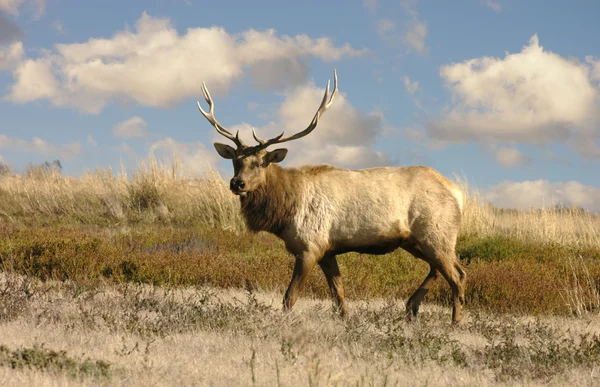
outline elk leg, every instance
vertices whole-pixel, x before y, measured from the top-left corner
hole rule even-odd
[[[337,310],[342,317],[345,316],[347,311],[344,299],[344,289],[340,272],[336,257],[335,255],[326,255],[319,263],[320,266],[327,280],[332,296],[334,299]]]
[[[452,323],[457,324],[461,322],[462,318],[462,312],[465,301],[464,291],[466,280],[466,274],[457,261],[456,256],[453,254],[447,258],[442,260],[438,266],[438,269],[450,285],[453,295],[453,302]]]
[[[290,311],[296,301],[299,294],[304,287],[309,276],[316,263],[316,260],[312,254],[301,254],[296,257],[295,264],[291,281],[284,297],[283,304],[283,311]]]
[[[430,259],[425,255],[417,244],[413,242],[406,241],[400,246],[405,250],[417,258],[424,260],[430,264],[430,271],[420,286],[411,296],[407,302],[406,307],[406,320],[408,321],[417,316],[420,304],[430,289],[435,279],[437,279],[437,271],[431,263]]]
[[[430,264],[430,270],[428,274],[422,283],[419,287],[411,296],[408,301],[406,305],[406,320],[410,321],[412,317],[416,317],[417,316],[420,304],[430,289],[434,281],[437,277],[437,270]]]

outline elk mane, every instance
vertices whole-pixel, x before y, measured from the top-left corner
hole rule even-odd
[[[290,176],[290,172],[274,164],[270,164],[265,170],[265,180],[259,188],[246,194],[246,196],[240,198],[242,212],[246,220],[248,227],[253,231],[267,231],[279,236],[286,227],[293,219],[297,210],[297,188],[294,183],[294,178]]]

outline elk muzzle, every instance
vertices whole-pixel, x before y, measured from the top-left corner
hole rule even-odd
[[[245,182],[241,179],[237,177],[233,177],[230,181],[230,189],[233,193],[238,194],[242,194],[245,187]]]

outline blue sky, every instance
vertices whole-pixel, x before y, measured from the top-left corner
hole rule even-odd
[[[196,99],[204,104],[200,87],[205,80],[214,97],[216,119],[251,143],[251,125],[264,137],[302,130],[310,121],[334,67],[338,72],[340,94],[313,134],[288,146],[291,152],[284,164],[327,163],[346,168],[420,164],[432,166],[447,176],[462,175],[496,205],[520,208],[562,202],[600,211],[600,48],[595,37],[600,36],[600,3],[593,1],[513,1],[495,0],[427,1],[373,0],[340,2],[222,1],[175,0],[149,1],[0,0],[0,160],[18,171],[30,164],[60,158],[67,173],[76,175],[98,167],[133,168],[151,152],[167,163],[176,155],[187,174],[200,175],[209,167],[218,169],[226,178],[232,173],[230,163],[219,159],[211,143],[222,140],[195,108]]]

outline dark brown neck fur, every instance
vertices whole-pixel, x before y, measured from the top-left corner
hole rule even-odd
[[[265,231],[270,232],[276,235],[280,235],[286,228],[295,215],[297,207],[297,189],[294,185],[294,180],[289,171],[275,164],[271,164],[265,170],[265,183],[255,191],[249,192],[245,196],[240,198],[242,212],[246,220],[248,227],[253,231]]]

